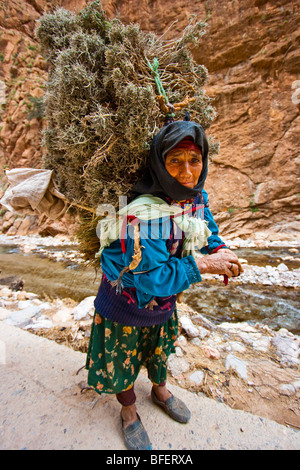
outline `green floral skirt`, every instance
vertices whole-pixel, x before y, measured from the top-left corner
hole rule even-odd
[[[116,394],[129,389],[133,386],[141,367],[145,366],[148,371],[148,376],[152,383],[161,384],[167,381],[167,360],[170,354],[175,352],[174,343],[177,339],[178,329],[178,319],[176,309],[171,318],[165,324],[145,327],[126,326],[110,321],[95,311],[87,357],[86,366],[88,370],[88,384],[99,393],[111,393]]]

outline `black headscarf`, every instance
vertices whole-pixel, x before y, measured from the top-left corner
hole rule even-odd
[[[208,142],[204,130],[200,125],[190,121],[175,121],[162,128],[154,138],[151,144],[148,162],[148,167],[145,175],[132,189],[130,197],[131,200],[142,194],[151,194],[159,197],[164,195],[178,201],[190,199],[194,199],[197,195],[203,189],[208,169]],[[193,189],[182,185],[174,178],[169,174],[165,167],[165,161],[167,153],[186,137],[191,137],[195,143],[200,147],[202,154],[203,167],[197,184]]]

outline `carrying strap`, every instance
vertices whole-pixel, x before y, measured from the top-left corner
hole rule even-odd
[[[126,244],[125,246],[126,233],[128,224],[133,224],[131,225],[135,226],[140,223],[140,219],[137,217],[133,215],[127,215],[124,219],[122,223],[121,234],[121,242],[122,252],[126,254]],[[183,212],[179,214],[174,214],[170,215],[170,219],[175,219],[173,218],[186,215],[194,212],[198,209],[195,206],[185,211],[181,211]]]

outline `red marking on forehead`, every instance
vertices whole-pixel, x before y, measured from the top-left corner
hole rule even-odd
[[[180,141],[172,150],[179,149],[184,149],[195,150],[201,153],[202,154],[200,147],[189,137],[187,137]]]

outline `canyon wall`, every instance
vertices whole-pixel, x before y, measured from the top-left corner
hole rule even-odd
[[[218,114],[208,132],[220,142],[220,152],[210,164],[206,188],[210,196],[210,206],[223,234],[229,237],[269,237],[273,239],[286,239],[299,236],[300,226],[299,208],[300,192],[299,178],[300,106],[300,7],[298,2],[285,0],[274,1],[254,0],[215,0],[199,1],[183,0],[137,0],[121,1],[103,0],[102,4],[110,17],[119,16],[123,22],[138,22],[144,30],[161,34],[166,32],[166,37],[171,38],[179,34],[188,23],[192,14],[202,19],[208,18],[207,33],[194,48],[195,59],[208,68],[209,80],[206,86],[207,93],[214,98],[214,105]],[[86,4],[85,0],[64,0],[56,1],[34,0],[1,0],[0,23],[0,160],[2,166],[0,193],[5,187],[4,169],[18,167],[39,167],[43,151],[40,142],[40,135],[44,122],[40,108],[41,99],[44,93],[44,82],[47,78],[47,68],[34,35],[36,21],[44,11],[52,11],[57,5],[72,10],[79,10]],[[56,224],[57,233],[70,230],[70,220]],[[42,220],[43,231],[48,222]]]

